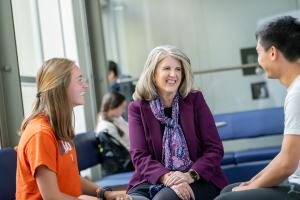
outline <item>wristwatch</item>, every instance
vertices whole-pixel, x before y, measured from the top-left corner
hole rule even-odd
[[[100,200],[105,200],[104,192],[105,193],[107,191],[111,191],[113,190],[109,187],[101,187],[103,188],[99,188],[96,190],[97,196],[97,198]]]
[[[192,169],[189,170],[189,175],[191,176],[194,181],[198,181],[200,178],[199,174],[194,170]]]

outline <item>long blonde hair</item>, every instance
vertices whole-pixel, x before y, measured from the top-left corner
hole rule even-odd
[[[148,57],[144,66],[143,71],[136,85],[135,91],[133,95],[134,100],[140,99],[138,100],[145,100],[150,101],[156,98],[158,95],[154,82],[155,70],[159,62],[168,56],[172,56],[180,61],[183,69],[182,80],[179,89],[179,93],[184,99],[189,93],[192,89],[193,85],[193,78],[190,61],[189,59],[181,50],[174,46],[168,45],[162,45],[164,46],[159,46],[153,49],[148,56]]]
[[[69,141],[74,138],[74,130],[72,126],[72,113],[73,107],[70,101],[67,93],[67,89],[70,83],[71,79],[72,70],[75,64],[74,62],[68,59],[62,58],[53,58],[46,61],[42,66],[38,72],[37,77],[37,96],[33,106],[32,112],[28,117],[24,119],[20,128],[20,135],[24,131],[29,122],[38,115],[42,113],[48,117],[51,127],[52,127],[57,139]]]

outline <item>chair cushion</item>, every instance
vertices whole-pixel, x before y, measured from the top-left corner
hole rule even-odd
[[[223,157],[223,159],[221,163],[221,165],[236,164],[236,162],[234,156],[234,152],[226,152]]]
[[[96,137],[95,132],[88,132],[84,133],[78,134],[75,137],[75,144],[77,157],[78,163],[79,171],[89,168],[101,163],[102,162],[98,146],[98,141]]]
[[[284,115],[283,108],[282,107],[278,108],[272,108],[239,112],[215,115],[214,118],[216,122],[225,122],[227,125],[218,129],[219,134],[222,140],[226,140],[242,138],[255,137],[268,135],[281,134],[284,128]]]
[[[10,148],[6,148],[0,149],[0,189],[0,199],[15,199],[16,185],[16,177],[17,157],[17,153],[14,148],[8,147]]]
[[[280,149],[280,147],[269,147],[267,148],[263,148],[253,149],[236,152],[235,153],[234,155],[236,163],[238,164],[240,163],[251,162],[267,160],[271,160],[279,153]]]
[[[238,182],[242,182],[247,181],[249,180],[265,167],[268,163],[268,161],[258,161],[260,162],[242,163],[238,165],[223,165],[222,168],[229,182],[229,184]]]

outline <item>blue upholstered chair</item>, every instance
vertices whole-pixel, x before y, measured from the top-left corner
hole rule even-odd
[[[75,138],[75,144],[77,156],[79,171],[81,171],[102,163],[101,162],[98,146],[98,141],[94,132],[90,131],[92,132],[80,133],[82,134],[77,134]]]
[[[14,148],[9,147],[7,148],[0,149],[0,199],[3,200],[10,200],[15,199],[16,185],[16,175],[17,157],[17,153]]]
[[[258,137],[277,135],[282,135],[284,127],[284,112],[282,107],[277,107],[273,108],[270,108],[246,111],[215,115],[214,118],[216,122],[222,122],[227,125],[218,129],[218,131],[222,141],[230,140],[247,139]],[[249,147],[249,149],[239,150],[231,152],[225,152],[222,163],[222,167],[230,183],[247,181],[250,179],[265,167],[278,153],[281,147],[273,144],[263,144],[263,147]]]
[[[95,132],[84,132],[86,133],[81,133],[76,135],[75,140],[75,144],[76,148],[79,171],[89,168],[102,163],[101,157],[98,146],[99,144],[98,140],[97,140]],[[120,173],[112,175],[106,176],[104,178],[97,180],[93,181],[97,184],[103,186],[110,187],[114,189],[126,189],[127,186],[132,174],[132,172],[123,172],[125,173]]]

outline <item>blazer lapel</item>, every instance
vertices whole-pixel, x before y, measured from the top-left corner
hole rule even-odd
[[[143,122],[145,126],[146,124],[146,128],[145,130],[147,139],[147,143],[151,143],[149,144],[153,147],[150,150],[154,152],[157,159],[157,160],[161,160],[162,158],[162,135],[159,121],[156,119],[151,110],[149,103],[148,102],[143,104],[142,105],[142,110],[145,121]]]
[[[195,146],[197,139],[195,136],[196,134],[194,119],[194,116],[193,105],[187,101],[183,100],[185,99],[180,98],[179,110],[180,114],[180,124],[186,139],[187,147],[188,147],[191,159],[195,157],[197,152],[194,150],[198,147]]]

